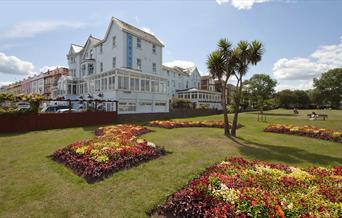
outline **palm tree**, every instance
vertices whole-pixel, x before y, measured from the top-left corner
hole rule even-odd
[[[236,88],[237,92],[235,98],[235,106],[234,117],[232,125],[232,129],[231,132],[232,136],[236,136],[236,132],[238,121],[238,116],[241,98],[242,89],[243,87],[243,83],[242,79],[243,77],[247,72],[250,64],[255,65],[260,61],[264,52],[264,50],[263,46],[261,42],[255,40],[250,43],[246,41],[240,41],[237,46],[234,50],[233,53],[236,55],[237,59],[237,63],[236,68],[235,75],[237,79],[237,83]]]
[[[218,50],[216,50],[211,53],[208,57],[207,64],[209,71],[209,72],[213,78],[218,80],[222,87],[224,87],[225,67],[225,62],[223,54]],[[224,133],[227,137],[230,135],[228,118],[226,106],[226,98],[225,91],[226,90],[222,89],[221,94],[221,104],[223,109],[224,119]]]

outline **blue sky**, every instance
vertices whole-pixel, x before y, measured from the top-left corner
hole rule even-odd
[[[319,76],[322,72],[335,67],[342,67],[342,1],[276,0],[229,0],[167,1],[82,1],[24,1],[1,1],[0,7],[0,85],[18,80],[53,66],[67,66],[66,56],[71,42],[83,45],[90,34],[99,38],[103,38],[111,17],[116,17],[136,26],[152,32],[165,43],[163,62],[170,62],[177,61],[183,64],[195,63],[203,74],[207,72],[206,65],[207,55],[216,48],[216,42],[221,38],[226,37],[235,44],[240,40],[259,40],[263,42],[265,47],[265,53],[261,62],[255,67],[250,68],[247,78],[256,73],[267,73],[278,80],[278,89],[291,88],[299,88],[306,89],[311,87],[312,78]]]

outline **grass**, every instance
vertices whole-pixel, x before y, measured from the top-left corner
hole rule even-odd
[[[179,189],[209,166],[222,160],[228,156],[243,156],[250,159],[259,159],[276,162],[282,162],[302,167],[313,165],[325,166],[342,165],[342,145],[337,143],[303,137],[270,133],[265,133],[261,130],[268,124],[256,121],[256,113],[242,113],[240,117],[240,123],[246,126],[238,130],[239,139],[233,141],[223,136],[223,130],[212,128],[180,128],[171,130],[152,127],[155,131],[142,137],[165,147],[171,154],[143,164],[133,168],[116,173],[110,178],[95,184],[89,184],[62,165],[52,161],[46,157],[57,149],[77,140],[92,137],[95,127],[75,128],[24,133],[20,134],[0,134],[0,217],[143,217],[147,216],[146,212],[164,201],[166,197]],[[319,113],[329,114],[328,121],[309,121],[305,115],[312,111],[302,111],[296,116],[287,110],[276,110],[267,113],[267,122],[303,125],[309,124],[332,129],[342,129],[342,111],[315,111]],[[222,119],[221,115],[195,117],[188,120],[205,120]]]

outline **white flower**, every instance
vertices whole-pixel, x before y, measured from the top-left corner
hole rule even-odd
[[[156,146],[154,143],[150,142],[148,142],[147,145],[151,147],[155,148]]]

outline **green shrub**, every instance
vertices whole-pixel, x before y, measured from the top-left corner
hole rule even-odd
[[[173,98],[171,103],[172,109],[192,109],[193,107],[193,105],[191,101],[186,99],[177,98]]]

